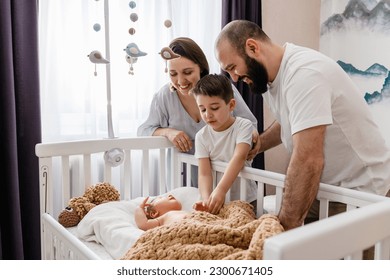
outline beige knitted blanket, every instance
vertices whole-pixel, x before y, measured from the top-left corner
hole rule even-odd
[[[124,260],[138,260],[142,259],[157,260],[207,260],[238,259],[262,259],[263,253],[263,245],[265,239],[279,233],[283,232],[283,228],[276,216],[267,214],[263,215],[258,219],[255,218],[251,205],[242,201],[234,201],[227,204],[223,207],[218,215],[214,215],[204,212],[195,211],[185,217],[182,221],[159,227],[146,231],[134,244],[129,250],[121,259]]]

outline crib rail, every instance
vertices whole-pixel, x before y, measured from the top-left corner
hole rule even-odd
[[[77,238],[73,235],[64,229],[53,217],[48,214],[43,214],[41,218],[42,220],[42,235],[42,259],[49,260],[96,260],[100,258],[95,254],[85,245]]]
[[[298,259],[302,260],[309,259],[362,259],[362,254],[364,250],[375,244],[375,259],[390,259],[390,225],[389,221],[390,213],[390,199],[385,199],[384,201],[371,204],[347,213],[344,213],[333,216],[319,222],[315,222],[286,232],[266,240],[264,246],[264,259],[286,259],[291,260]]]
[[[363,192],[357,192],[357,191],[345,188],[341,188],[327,184],[321,183],[317,194],[317,198],[320,202],[320,220],[328,217],[329,202],[339,202],[346,205],[347,211],[385,200],[388,200],[385,197]],[[242,179],[249,180],[254,180],[258,185],[258,197],[257,202],[258,216],[263,214],[264,202],[263,198],[265,197],[264,188],[265,185],[270,185],[275,187],[274,204],[272,211],[275,213],[279,212],[283,195],[285,175],[269,171],[254,168],[244,167],[240,172],[238,176]],[[191,175],[191,165],[197,165],[197,161],[192,155],[177,153],[177,164],[187,163],[186,173]],[[221,162],[213,162],[212,165],[214,173],[219,172],[223,173],[227,166],[227,163]],[[242,193],[240,197],[245,197]],[[217,181],[213,183],[216,185]],[[241,188],[242,191],[245,188]]]

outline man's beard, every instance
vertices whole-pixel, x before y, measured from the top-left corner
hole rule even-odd
[[[268,89],[268,74],[263,64],[259,63],[255,60],[246,55],[245,60],[247,68],[247,75],[243,76],[240,77],[240,79],[247,77],[253,82],[250,84],[248,84],[252,93],[256,94],[260,94],[265,93]]]

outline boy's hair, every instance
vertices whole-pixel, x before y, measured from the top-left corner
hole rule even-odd
[[[199,80],[191,91],[195,96],[199,95],[203,95],[207,96],[212,97],[216,96],[222,98],[227,105],[234,96],[232,86],[230,80],[226,76],[217,74],[210,74],[203,77]]]

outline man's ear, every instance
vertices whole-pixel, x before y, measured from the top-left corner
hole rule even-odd
[[[248,56],[252,58],[258,54],[259,50],[259,46],[258,41],[254,40],[256,39],[248,38],[246,41],[245,45],[245,49]]]

